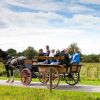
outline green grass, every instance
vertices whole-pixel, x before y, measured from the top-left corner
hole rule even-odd
[[[67,91],[57,90],[53,90],[51,94],[48,89],[42,89],[28,88],[20,87],[4,86],[0,86],[0,100],[100,100],[100,93],[96,93],[84,92]]]
[[[91,85],[100,86],[100,80],[82,80],[78,83],[80,84],[85,85]]]

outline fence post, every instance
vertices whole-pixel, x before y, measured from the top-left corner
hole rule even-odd
[[[52,69],[53,68],[49,67],[49,89],[51,93],[52,91]]]
[[[87,79],[89,75],[89,68],[87,66]]]
[[[97,80],[99,77],[99,67],[97,67]]]

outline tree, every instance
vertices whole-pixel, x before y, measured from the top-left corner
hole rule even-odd
[[[81,53],[81,49],[78,47],[77,43],[74,42],[72,43],[68,46],[69,52],[71,55],[74,51],[75,50]]]
[[[22,52],[18,52],[17,55],[18,56],[23,56],[23,53]]]
[[[93,54],[89,55],[84,55],[82,61],[85,62],[99,62],[99,55]]]
[[[7,53],[11,56],[16,56],[17,52],[15,49],[11,48],[7,50]]]
[[[27,49],[23,51],[23,55],[30,59],[32,59],[36,54],[36,52],[33,47],[28,47]]]

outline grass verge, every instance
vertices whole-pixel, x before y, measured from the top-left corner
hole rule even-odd
[[[96,93],[84,92],[67,91],[57,90],[53,90],[52,94],[51,92],[50,94],[49,90],[45,89],[27,88],[23,87],[19,87],[5,86],[0,86],[0,100],[100,100],[100,93]]]

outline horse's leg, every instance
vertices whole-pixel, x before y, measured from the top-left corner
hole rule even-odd
[[[7,77],[7,82],[6,80],[7,84],[10,80],[9,70],[9,66],[7,65],[5,65]]]
[[[12,79],[11,82],[15,82],[14,81],[13,69],[10,65],[9,67]]]

